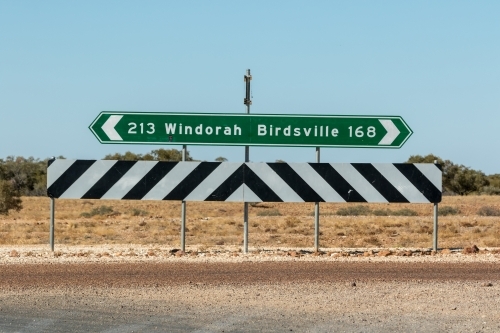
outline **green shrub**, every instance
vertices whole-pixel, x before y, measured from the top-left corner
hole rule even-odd
[[[391,210],[387,209],[378,209],[373,211],[373,215],[378,216],[388,216],[393,215],[393,212]]]
[[[398,210],[392,212],[392,215],[397,216],[418,216],[418,214],[416,211],[406,208]]]
[[[279,216],[283,215],[278,211],[280,210],[274,209],[267,209],[265,210],[264,210],[257,212],[257,216]]]
[[[357,206],[352,206],[344,208],[337,210],[336,215],[343,216],[355,216],[366,215],[370,215],[371,211],[371,210],[368,206],[360,205],[355,205]]]
[[[322,211],[320,208],[320,214],[318,215],[323,216],[329,216],[336,215],[335,213],[328,211]],[[313,212],[309,213],[309,216],[315,216],[315,211],[311,211]]]
[[[89,218],[97,215],[101,216],[112,215],[116,215],[120,213],[115,212],[111,206],[107,206],[103,205],[104,206],[97,207],[93,209],[89,212],[85,212],[81,213],[81,217]]]
[[[22,208],[22,202],[19,191],[17,191],[12,181],[8,181],[0,179],[0,215],[8,215],[9,210],[20,211]]]
[[[441,216],[456,215],[460,213],[460,210],[456,208],[449,206],[443,206],[438,208],[438,214]]]
[[[481,216],[500,216],[500,210],[494,207],[488,206],[483,206],[478,210],[477,214]]]
[[[131,215],[134,216],[146,216],[150,214],[147,211],[135,208],[133,208],[131,212]]]
[[[490,195],[500,195],[500,187],[492,186],[485,186],[482,191],[481,193],[483,194]]]
[[[294,217],[290,217],[285,220],[285,224],[287,228],[293,228],[297,226],[300,222],[300,220]]]

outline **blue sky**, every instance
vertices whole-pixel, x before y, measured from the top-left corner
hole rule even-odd
[[[489,174],[500,173],[500,25],[500,1],[127,1],[0,1],[0,159],[11,155],[41,158],[62,155],[68,158],[99,159],[110,153],[130,151],[143,154],[163,146],[141,145],[101,145],[87,127],[101,111],[245,113],[243,76],[248,68],[253,72],[251,113],[278,114],[384,115],[401,116],[415,132],[401,149],[321,148],[321,162],[405,162],[411,155],[431,153]],[[290,162],[315,162],[315,148],[293,148],[251,147],[250,158],[253,162],[270,162],[280,159]],[[244,147],[217,147],[187,146],[195,159],[211,161],[221,155],[235,162],[244,160]],[[177,149],[181,146],[164,146]]]

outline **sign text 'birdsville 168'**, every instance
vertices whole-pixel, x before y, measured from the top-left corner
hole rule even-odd
[[[351,116],[238,114],[176,113],[120,112],[111,112],[103,111],[89,127],[101,143],[144,144],[232,145],[331,147],[400,148],[413,133],[401,117],[395,116]]]

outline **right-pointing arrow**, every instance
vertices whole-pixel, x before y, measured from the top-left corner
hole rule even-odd
[[[111,140],[119,141],[123,141],[122,137],[121,137],[115,129],[115,127],[119,121],[120,121],[123,116],[124,115],[111,115],[102,126],[102,129],[104,132],[109,138]]]
[[[386,134],[379,143],[379,145],[390,145],[397,138],[400,133],[398,129],[394,124],[392,120],[386,119],[379,119],[379,120],[386,130],[387,132]]]

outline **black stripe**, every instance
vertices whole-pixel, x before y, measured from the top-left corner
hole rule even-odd
[[[163,200],[183,200],[210,174],[219,166],[221,162],[202,162],[167,195]]]
[[[177,162],[162,162],[157,163],[132,189],[121,199],[130,200],[140,200],[161,180],[179,163]]]
[[[239,188],[240,188],[243,183],[244,175],[244,164],[243,164],[235,171],[215,190],[204,200],[209,201],[224,201]]]
[[[82,199],[99,199],[118,181],[126,174],[130,168],[132,168],[136,161],[118,161],[82,196]]]
[[[399,164],[393,164],[431,203],[436,203],[441,202],[442,197],[442,193],[414,164],[397,163]],[[438,166],[435,167],[439,168]]]
[[[95,160],[77,160],[47,189],[47,195],[52,198],[59,198],[73,183],[95,163]]]
[[[366,202],[366,200],[344,179],[330,164],[324,163],[309,163],[312,168],[339,194],[346,202]]]
[[[408,203],[409,201],[387,180],[372,164],[362,163],[352,163],[352,166],[378,191],[388,202],[397,203]]]
[[[283,202],[283,200],[263,181],[245,164],[244,173],[244,181],[245,185],[253,191],[255,195],[256,195],[264,202]]]
[[[305,202],[324,202],[323,198],[316,193],[287,163],[268,163],[269,167],[275,171]]]

